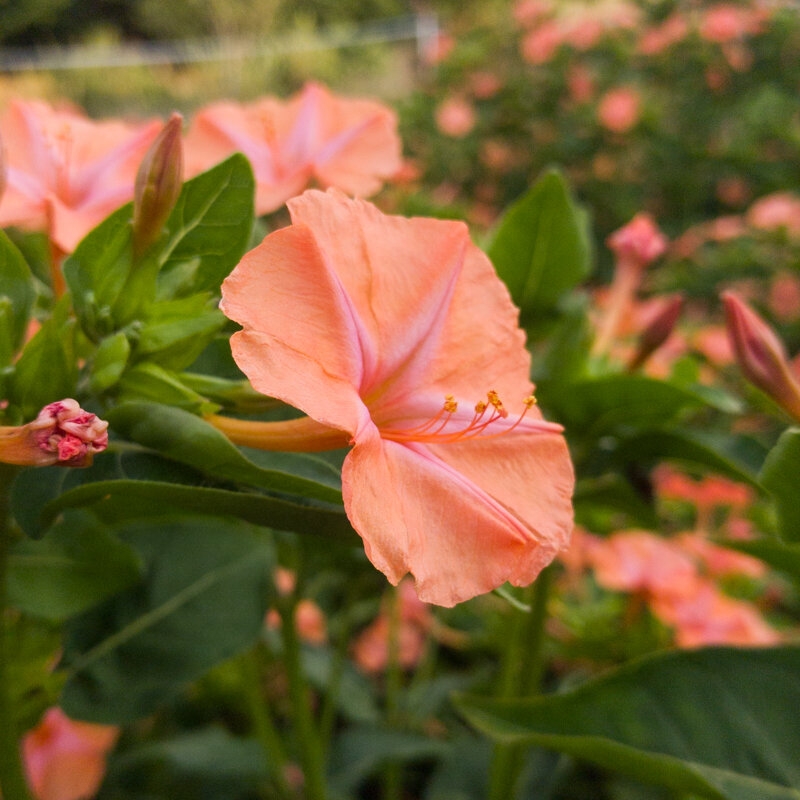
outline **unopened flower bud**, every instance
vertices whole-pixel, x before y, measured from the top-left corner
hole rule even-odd
[[[107,422],[100,419],[94,414],[84,411],[74,399],[64,399],[44,407],[33,421],[22,426],[0,427],[0,462],[22,466],[54,466],[85,467],[90,465],[95,454],[106,449],[108,443]]]
[[[664,344],[671,334],[680,316],[683,305],[683,298],[677,294],[673,296],[662,298],[660,307],[641,333],[639,337],[637,349],[629,364],[629,370],[636,370],[659,348]]]
[[[800,421],[800,385],[792,375],[785,350],[782,343],[771,328],[733,292],[728,291],[722,294],[725,310],[728,336],[738,364],[747,379],[781,405],[791,416]]]
[[[615,254],[620,264],[630,265],[642,268],[661,256],[665,252],[667,245],[667,239],[659,229],[650,215],[643,212],[637,214],[627,224],[610,235],[607,240],[607,245]]]
[[[173,113],[146,153],[140,165],[135,182],[133,229],[134,252],[138,256],[145,252],[159,237],[181,191],[183,180],[182,115]]]

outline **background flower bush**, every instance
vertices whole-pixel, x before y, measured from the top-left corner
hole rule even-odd
[[[137,198],[98,224],[91,218],[71,241],[52,239],[47,207],[60,188],[40,181],[42,209],[0,238],[0,449],[6,598],[0,652],[0,782],[8,800],[25,798],[25,777],[36,800],[278,797],[588,800],[794,798],[800,788],[797,733],[800,528],[796,499],[800,394],[800,191],[798,187],[800,14],[784,3],[561,3],[441,3],[442,33],[419,59],[390,47],[297,58],[248,70],[235,102],[267,95],[288,99],[306,78],[333,79],[345,95],[384,91],[394,108],[380,113],[383,149],[368,141],[369,194],[383,213],[464,219],[505,285],[526,335],[536,398],[545,418],[563,425],[576,476],[572,542],[529,588],[503,587],[448,609],[421,603],[409,578],[393,589],[370,563],[341,503],[344,449],[314,453],[259,449],[231,432],[291,429],[297,411],[252,389],[230,354],[234,324],[218,309],[221,285],[247,252],[290,222],[285,208],[254,216],[257,164],[236,153],[181,178],[179,152],[191,164],[192,134],[178,147],[175,116],[144,163]],[[56,0],[25,16],[11,3],[5,44],[44,42],[62,25],[64,38],[249,33],[269,11],[278,30],[409,11],[387,0],[349,10],[316,4],[174,4],[169,20],[149,1],[104,13],[105,34]],[[2,95],[81,101],[93,114],[184,112],[186,132],[220,96],[201,67],[147,72],[3,78]],[[286,134],[272,100],[247,123],[254,153],[294,151],[311,116],[294,118]],[[345,131],[357,157],[358,120],[315,130],[322,142],[288,165],[294,195],[319,180],[327,146]],[[50,436],[39,435],[40,410],[67,397],[81,404]],[[84,443],[78,471],[47,466],[70,435]],[[27,141],[1,124],[9,191],[19,184],[14,149]],[[476,316],[471,333],[484,342],[500,341],[503,314]],[[461,230],[456,224],[415,221],[407,230]],[[309,406],[329,404],[333,390],[311,387]],[[399,170],[391,125],[397,112],[404,157]],[[45,149],[74,142],[62,125]],[[435,438],[449,432],[422,423],[411,432]],[[277,313],[308,322],[287,299]],[[464,510],[441,507],[442,525]]]

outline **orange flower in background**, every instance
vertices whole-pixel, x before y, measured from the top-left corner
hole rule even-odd
[[[0,118],[0,129],[6,149],[7,173],[7,189],[0,202],[0,226],[16,225],[29,229],[47,231],[54,244],[63,252],[71,252],[85,235],[115,209],[132,199],[136,173],[142,158],[162,125],[157,121],[134,124],[113,120],[97,122],[89,119],[78,109],[55,109],[44,102],[16,100],[12,102]]]
[[[293,224],[270,235],[239,264],[223,285],[223,311],[245,329],[231,337],[233,356],[257,390],[296,406],[311,417],[284,423],[245,422],[217,417],[209,419],[237,443],[270,449],[320,450],[354,445],[343,466],[343,496],[348,517],[363,540],[368,558],[395,584],[408,572],[413,573],[420,599],[448,607],[507,582],[527,586],[568,542],[572,527],[572,467],[560,427],[543,421],[531,394],[530,363],[516,309],[485,255],[471,243],[465,224],[451,221],[385,216],[369,203],[350,200],[335,192],[310,191],[289,203]]]
[[[187,174],[193,175],[209,168],[235,152],[242,152],[250,160],[256,179],[256,212],[261,215],[274,211],[290,198],[300,194],[314,178],[324,186],[336,187],[352,195],[367,196],[375,193],[401,166],[401,145],[397,130],[397,116],[391,109],[375,101],[336,97],[320,84],[308,83],[303,90],[287,101],[267,97],[247,105],[230,102],[217,103],[200,110],[194,117],[185,142]]]
[[[38,726],[25,735],[22,746],[25,765],[31,787],[37,800],[87,800],[97,793],[104,776],[106,755],[116,742],[118,731],[117,727],[72,721],[56,706],[47,711]]]

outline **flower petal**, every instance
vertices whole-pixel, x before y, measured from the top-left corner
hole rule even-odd
[[[261,245],[246,255],[223,284],[221,309],[245,329],[232,337],[231,344],[235,360],[257,390],[296,406],[319,422],[354,433],[368,416],[357,391],[362,371],[362,357],[356,323],[346,297],[335,275],[329,271],[319,252],[312,232],[304,225],[295,225],[270,234]]]
[[[347,515],[364,540],[365,552],[375,566],[396,584],[407,570],[414,574],[420,599],[448,607],[492,589],[509,580],[518,585],[529,584],[567,543],[572,526],[571,504],[572,472],[563,438],[555,434],[527,435],[427,448],[416,444],[406,445],[380,439],[375,431],[360,437],[343,465],[343,492]]]

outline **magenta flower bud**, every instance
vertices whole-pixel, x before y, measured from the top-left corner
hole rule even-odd
[[[134,252],[138,256],[145,252],[159,237],[181,191],[183,180],[182,117],[179,113],[173,113],[151,145],[140,164],[135,183],[133,229]]]
[[[33,421],[22,426],[0,427],[0,462],[22,466],[52,466],[85,467],[91,465],[94,455],[106,449],[108,442],[108,422],[102,420],[94,414],[84,411],[74,399],[64,399],[44,407]]]
[[[727,291],[722,294],[725,310],[728,336],[738,364],[747,379],[782,406],[794,418],[800,422],[800,385],[792,374],[783,344],[770,327],[746,304],[733,292]]]
[[[667,245],[667,239],[659,229],[650,215],[643,212],[634,216],[632,220],[609,236],[607,240],[607,245],[615,254],[620,264],[627,264],[642,268],[661,256],[665,252]]]
[[[649,322],[639,336],[637,349],[629,364],[629,370],[634,370],[638,368],[659,348],[667,341],[679,319],[683,306],[683,298],[679,295],[661,298],[661,305],[657,312]]]

